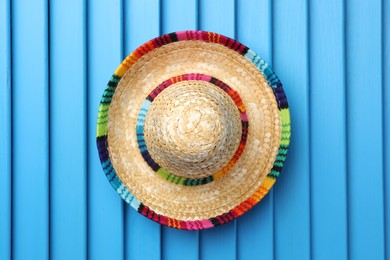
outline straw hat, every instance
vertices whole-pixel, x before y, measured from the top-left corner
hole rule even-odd
[[[290,117],[286,98],[279,80],[268,65],[250,49],[235,40],[215,33],[199,31],[186,31],[168,34],[146,42],[123,60],[108,83],[100,103],[97,124],[97,143],[100,159],[107,178],[122,198],[141,214],[161,224],[180,229],[194,230],[214,227],[228,222],[242,215],[262,199],[274,184],[282,168],[286,156],[290,138]]]

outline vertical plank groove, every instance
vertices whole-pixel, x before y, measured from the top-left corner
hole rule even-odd
[[[307,104],[308,108],[307,112],[308,120],[308,147],[307,145],[308,153],[308,167],[309,171],[308,180],[308,186],[309,184],[308,190],[309,196],[308,200],[309,220],[309,236],[308,247],[309,245],[308,251],[309,259],[313,259],[312,241],[313,237],[313,232],[312,225],[313,227],[312,208],[312,185],[312,148],[311,144],[312,138],[312,122],[311,118],[312,114],[311,91],[311,62],[310,55],[311,57],[310,49],[311,51],[310,44],[311,40],[310,35],[311,37],[310,28],[310,6],[311,0],[306,0],[305,5],[306,27],[306,61],[307,67],[306,65],[307,82],[306,80],[307,88],[307,98],[308,96]]]
[[[84,31],[84,71],[85,69],[84,83],[85,88],[84,105],[85,112],[84,113],[84,117],[86,121],[84,132],[85,138],[84,150],[86,162],[85,165],[85,195],[84,193],[86,203],[85,208],[85,219],[86,223],[85,226],[85,260],[90,259],[90,241],[89,237],[90,231],[89,212],[90,214],[89,200],[90,202],[89,196],[90,192],[89,189],[90,177],[89,179],[90,167],[90,156],[91,156],[89,148],[90,144],[89,138],[90,128],[89,122],[88,120],[90,112],[89,95],[90,97],[89,75],[90,71],[89,66],[89,49],[88,47],[90,43],[89,39],[90,35],[89,26],[89,0],[85,0],[84,5]]]
[[[308,119],[308,160],[309,158],[308,165],[309,173],[308,182],[309,188],[308,186],[309,199],[308,197],[309,211],[309,259],[313,259],[313,207],[312,209],[313,203],[313,191],[312,187],[313,181],[312,173],[313,169],[312,157],[312,130],[313,126],[312,117],[312,110],[311,112],[312,104],[312,90],[311,92],[312,84],[312,79],[311,70],[312,72],[311,63],[311,35],[310,10],[311,4],[310,0],[307,0],[305,8],[306,8],[306,41],[307,54],[306,58],[307,68],[307,74],[308,76],[307,81],[308,89],[307,87],[308,107],[308,113],[307,111]]]
[[[126,35],[126,26],[125,28],[126,21],[125,16],[126,18],[126,11],[127,9],[126,4],[126,0],[121,0],[121,6],[122,10],[121,15],[121,47],[120,45],[121,54],[120,58],[122,61],[125,57]],[[127,204],[122,199],[121,207],[122,205],[122,213],[123,233],[123,260],[129,259],[127,255],[127,249],[126,251],[127,241],[127,236],[125,231],[129,229],[127,229],[126,220],[126,215],[127,211],[126,208]]]
[[[236,39],[237,39],[238,34],[237,31],[237,0],[233,0],[233,21],[233,38]],[[238,259],[238,250],[237,245],[238,247],[238,237],[237,235],[238,223],[237,219],[235,219],[233,224],[234,226],[234,231],[233,229],[234,237],[234,259]]]
[[[49,251],[48,246],[49,242],[48,237],[49,230],[48,225],[49,208],[48,203],[49,147],[48,132],[49,128],[48,109],[48,36],[47,27],[48,21],[47,2],[42,0],[32,1],[17,0],[12,2],[11,12],[12,50],[12,109],[12,144],[12,166],[13,171],[12,188],[12,245],[11,254],[13,259],[47,259]]]
[[[48,255],[49,259],[52,259],[52,218],[51,214],[52,210],[52,190],[51,186],[52,180],[51,168],[52,170],[51,159],[51,133],[52,135],[51,126],[51,85],[51,37],[50,33],[51,29],[51,20],[50,18],[51,14],[50,10],[52,9],[50,4],[51,0],[46,0],[47,4],[47,22],[48,20],[46,31],[47,29],[47,56],[48,54],[47,66],[48,74],[47,72],[48,90],[48,105],[47,103],[48,109],[48,137],[47,135],[48,141],[48,181],[47,179],[48,188],[47,186],[48,192]]]
[[[9,227],[10,231],[9,244],[10,242],[9,249],[10,259],[15,259],[13,254],[14,242],[15,241],[14,236],[14,211],[15,213],[14,206],[14,190],[13,192],[14,184],[14,135],[14,106],[13,102],[14,98],[14,81],[13,77],[14,59],[13,49],[14,35],[12,31],[13,25],[13,7],[12,0],[9,0],[9,26],[10,34],[9,32],[10,38],[10,51],[9,55],[10,63],[10,70],[9,74],[10,78],[10,114],[11,112],[10,119],[10,131],[11,129],[10,136],[10,175],[11,173],[10,182],[10,225]]]
[[[385,231],[384,239],[385,259],[390,260],[390,241],[389,237],[390,231],[390,177],[390,167],[389,169],[390,155],[389,151],[390,143],[390,139],[389,135],[390,131],[390,83],[389,79],[390,71],[390,27],[388,26],[390,23],[390,1],[382,0],[382,81],[382,103],[383,119],[382,117],[383,125],[383,153],[384,157],[383,164],[383,171],[384,185],[383,189],[384,195],[384,233]]]
[[[350,173],[348,165],[349,157],[349,140],[348,131],[349,127],[348,116],[348,89],[347,58],[347,0],[342,0],[342,6],[343,10],[342,11],[343,18],[342,23],[342,38],[343,46],[342,44],[343,59],[342,57],[343,63],[343,76],[344,74],[343,83],[345,89],[344,92],[345,96],[344,97],[344,110],[345,110],[343,119],[345,123],[345,128],[344,132],[345,138],[345,156],[346,160],[345,167],[345,175],[346,173],[345,182],[346,197],[345,199],[346,207],[345,212],[346,210],[346,215],[345,219],[346,223],[346,258],[350,260],[350,227],[349,216],[350,218],[349,207],[350,202],[349,197],[349,179]]]
[[[11,226],[12,218],[11,214],[12,210],[12,200],[11,196],[12,178],[12,154],[12,132],[11,125],[12,121],[11,102],[12,97],[11,80],[11,31],[10,27],[11,21],[11,0],[5,0],[0,3],[0,117],[4,125],[0,126],[0,156],[1,160],[0,169],[0,229],[0,259],[11,259]]]
[[[121,0],[121,5],[122,9],[121,16],[121,47],[120,45],[121,54],[120,59],[123,60],[126,56],[125,50],[126,46],[126,11],[127,9],[126,0]],[[128,243],[127,238],[126,232],[128,229],[126,220],[127,218],[127,211],[126,207],[128,206],[126,202],[122,200],[122,204],[121,202],[123,212],[122,216],[123,228],[124,232],[123,233],[123,260],[129,259],[128,254],[127,256],[127,251],[126,247]]]

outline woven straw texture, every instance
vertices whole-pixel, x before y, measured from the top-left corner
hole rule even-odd
[[[104,93],[99,109],[97,129],[97,144],[102,165],[108,179],[125,201],[142,214],[159,223],[181,229],[203,229],[226,223],[241,215],[260,201],[273,185],[281,170],[286,156],[290,135],[290,120],[287,102],[280,82],[268,65],[249,49],[236,41],[218,34],[199,31],[185,31],[162,36],[145,43],[126,58],[115,72]]]

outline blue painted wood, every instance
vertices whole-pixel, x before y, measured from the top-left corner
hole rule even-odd
[[[88,253],[89,259],[124,259],[124,220],[122,199],[112,187],[108,181],[102,170],[96,147],[96,123],[98,107],[102,94],[111,75],[122,60],[123,53],[122,38],[122,9],[121,0],[106,0],[102,1],[88,1],[88,40],[87,38],[88,45],[88,91],[88,179]]]
[[[336,1],[236,0],[222,1],[191,0],[103,1],[50,1],[50,33],[48,18],[48,1],[32,0],[0,1],[0,174],[0,259],[39,259],[58,258],[125,259],[181,259],[185,253],[192,259],[347,259],[389,259],[390,206],[389,147],[390,98],[389,35],[389,1],[377,0],[369,2],[354,0]],[[201,232],[188,232],[162,227],[137,213],[121,200],[105,178],[98,159],[95,144],[95,127],[98,103],[108,79],[122,58],[144,42],[162,33],[196,28],[213,31],[236,38],[256,51],[273,67],[283,83],[291,107],[292,125],[292,142],[285,168],[273,190],[262,202],[234,223]]]
[[[310,259],[310,162],[309,139],[309,85],[308,42],[308,0],[290,1],[283,0],[274,2],[273,11],[273,67],[284,86],[289,103],[291,113],[292,129],[292,134],[288,157],[281,175],[274,187],[274,196],[275,208],[274,212],[275,230],[275,259]]]
[[[382,35],[383,39],[382,44],[382,66],[383,89],[383,116],[384,144],[383,148],[384,158],[384,204],[385,210],[384,214],[385,226],[385,259],[390,259],[390,26],[384,26],[390,24],[390,1],[383,1],[382,14]]]
[[[199,231],[190,231],[184,232],[164,226],[161,231],[161,259],[173,260],[176,259],[181,260],[185,254],[185,260],[195,260],[199,259]],[[197,30],[198,20],[197,12],[198,4],[196,0],[179,1],[173,0],[164,0],[162,2],[161,33],[164,34],[177,31],[190,30]]]
[[[221,0],[209,1],[203,0],[199,2],[199,22],[200,30],[215,32],[217,32],[226,36],[234,38],[235,36],[235,0]],[[237,254],[236,247],[236,220],[225,225],[211,229],[201,231],[200,236],[200,252],[199,252],[201,259],[205,260],[212,259],[235,259]]]
[[[0,117],[2,121],[0,128],[0,158],[1,162],[0,167],[0,231],[0,259],[11,259],[11,178],[12,180],[11,173],[11,144],[12,140],[11,127],[11,59],[11,52],[10,7],[10,1],[1,1],[0,4]]]
[[[197,29],[198,25],[198,1],[196,0],[176,1],[178,0],[163,0],[161,8],[162,8],[161,27],[163,34],[173,32],[187,30],[193,30]]]
[[[160,0],[148,0],[146,1],[132,1],[124,2],[124,53],[126,57],[137,47],[147,41],[160,35]],[[160,259],[161,251],[161,226],[138,213],[128,205],[125,205],[125,259]]]
[[[237,220],[237,254],[239,259],[250,259],[255,255],[261,255],[261,259],[273,259],[274,246],[273,206],[273,190],[271,190],[267,196],[257,205]],[[237,40],[246,45],[253,50],[265,60],[268,64],[272,66],[272,2],[269,0],[263,0],[259,1],[255,0],[238,0],[236,7],[237,19],[236,26],[237,30],[236,35]]]
[[[233,38],[235,37],[236,30],[235,25],[236,18],[235,9],[235,0],[227,0],[225,1],[221,0],[209,1],[203,0],[199,0],[199,6],[198,8],[199,12],[199,29],[201,30],[215,32]]]
[[[351,259],[384,259],[384,227],[383,194],[383,172],[382,91],[382,82],[381,23],[381,1],[379,0],[369,2],[353,0],[347,0],[347,13],[346,17],[347,27],[346,37],[347,71],[347,106],[348,119],[347,123],[348,135],[348,178],[349,185],[348,189],[349,203],[349,250]]]
[[[21,259],[48,259],[49,255],[49,196],[48,192],[49,180],[49,137],[48,76],[48,10],[47,1],[41,0],[13,0],[12,5],[12,89],[13,133],[13,184],[12,205],[13,211],[12,238],[12,258],[16,260]]]
[[[86,11],[85,1],[58,1],[52,0],[50,4],[50,157],[51,215],[51,258],[62,259],[86,259],[87,234],[86,233],[87,221],[86,208],[87,210],[86,191],[87,183],[86,128],[86,26],[85,19]]]
[[[311,136],[310,143],[311,177],[311,198],[312,258],[317,259],[347,259],[347,186],[346,151],[346,126],[345,63],[344,36],[344,6],[343,1],[336,0],[326,1],[316,0],[310,2],[310,33],[310,112]],[[330,248],[338,248],[338,250],[330,250]]]

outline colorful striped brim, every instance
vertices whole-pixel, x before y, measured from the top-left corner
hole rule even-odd
[[[228,37],[215,33],[200,31],[185,31],[167,34],[146,42],[123,60],[109,81],[100,103],[97,122],[97,146],[103,169],[110,183],[125,201],[141,214],[163,225],[184,230],[194,230],[210,228],[229,222],[245,213],[262,199],[274,184],[282,169],[290,140],[290,113],[281,82],[268,65],[248,47]]]

